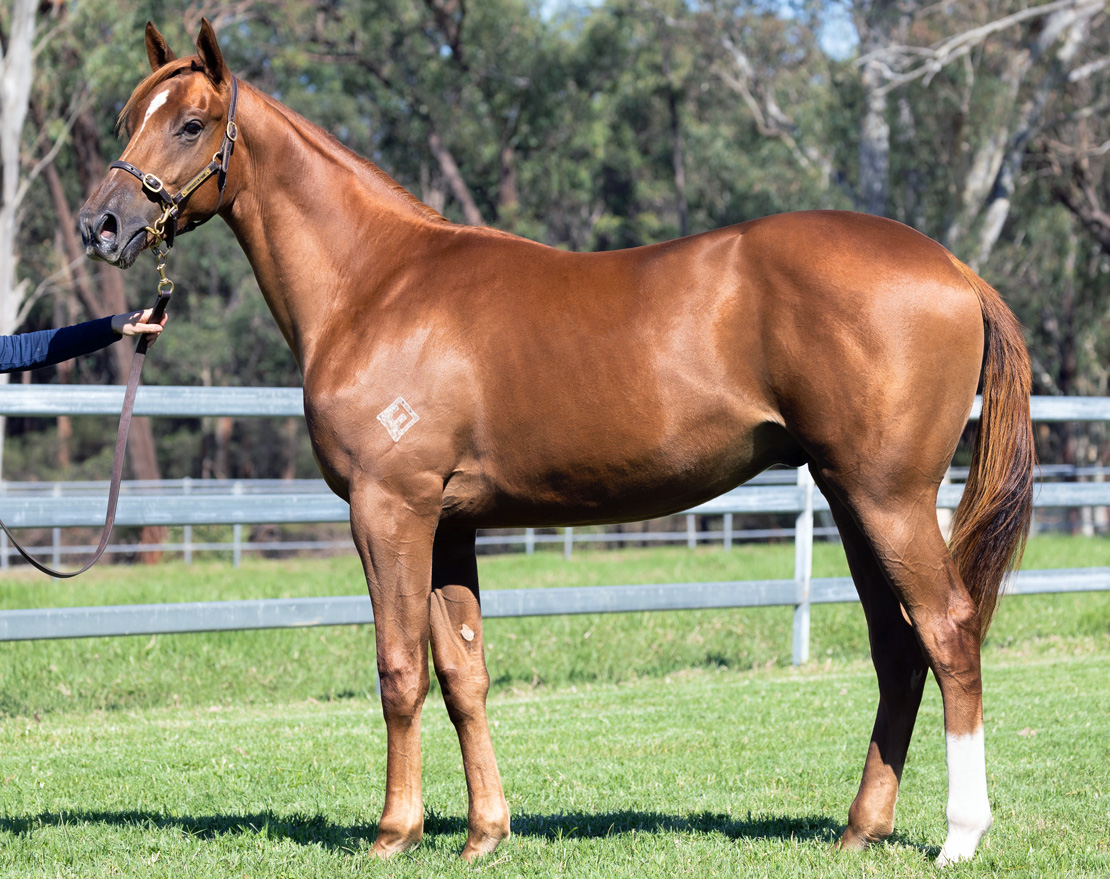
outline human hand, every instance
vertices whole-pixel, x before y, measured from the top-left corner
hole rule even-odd
[[[149,322],[154,309],[148,309],[120,314],[113,316],[111,324],[113,331],[120,336],[150,335],[149,344],[153,343],[161,332],[167,320],[167,315],[163,314],[160,323],[153,323]]]

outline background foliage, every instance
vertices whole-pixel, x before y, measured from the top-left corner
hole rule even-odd
[[[17,273],[37,295],[25,330],[98,316],[112,309],[102,290],[121,283],[131,307],[153,298],[153,270],[145,260],[122,281],[81,258],[71,218],[122,146],[113,132],[115,116],[146,69],[142,25],[153,18],[180,55],[189,52],[202,15],[214,22],[232,68],[367,155],[422,199],[458,222],[486,223],[560,247],[585,250],[634,246],[780,211],[809,208],[867,209],[899,219],[942,241],[998,287],[1027,326],[1039,394],[1107,394],[1110,356],[1107,279],[1110,268],[1110,185],[1105,175],[1110,29],[1105,4],[1088,0],[1046,4],[1008,0],[926,3],[903,0],[605,0],[583,3],[530,0],[190,0],[86,0],[40,4],[32,108],[23,134],[24,168],[32,169],[59,143],[21,205]],[[172,326],[149,365],[148,381],[167,384],[297,385],[296,367],[263,304],[246,261],[223,225],[215,221],[182,241],[170,258],[177,289]],[[157,471],[164,476],[309,476],[315,473],[301,424],[156,421]],[[113,426],[18,419],[9,422],[4,478],[81,478],[103,472],[102,451]],[[1077,431],[1065,426],[1040,435],[1044,460],[1106,464],[1101,425]],[[24,377],[25,381],[117,382],[107,353]],[[6,49],[12,10],[0,9],[0,32]]]

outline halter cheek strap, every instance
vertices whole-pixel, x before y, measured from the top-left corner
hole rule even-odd
[[[111,162],[110,169],[120,169],[136,177],[142,184],[143,190],[151,200],[161,204],[164,213],[150,231],[157,237],[165,240],[167,246],[172,246],[177,232],[177,220],[181,206],[213,175],[217,176],[219,195],[216,213],[222,204],[230,159],[239,134],[235,118],[238,98],[238,79],[233,75],[231,79],[231,97],[224,136],[220,148],[214,155],[212,160],[175,195],[170,195],[161,179],[153,173],[145,173],[132,164],[122,160]],[[191,231],[201,224],[204,220],[190,222],[179,231],[183,233]]]

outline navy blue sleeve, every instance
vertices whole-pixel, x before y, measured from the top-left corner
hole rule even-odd
[[[68,327],[0,337],[0,372],[10,372],[33,369],[51,365],[107,347],[120,338],[111,328],[111,316]]]

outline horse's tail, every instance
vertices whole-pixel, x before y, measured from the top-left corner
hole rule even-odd
[[[1036,460],[1030,411],[1031,365],[1019,322],[997,292],[971,269],[952,256],[953,261],[979,296],[983,316],[985,336],[982,376],[982,409],[966,488],[954,516],[950,548],[964,584],[979,608],[981,637],[988,630],[1006,573],[1019,567],[1031,521]]]

